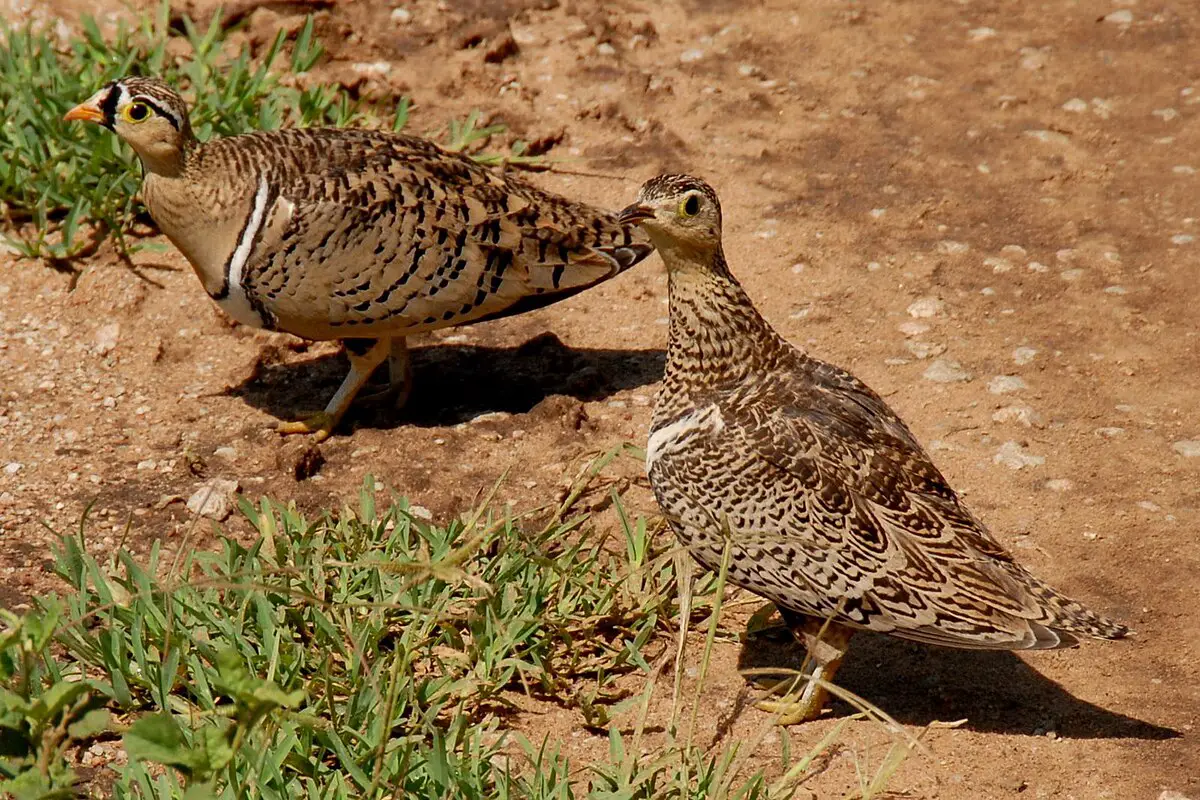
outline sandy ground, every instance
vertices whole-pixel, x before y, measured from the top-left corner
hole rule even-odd
[[[642,180],[669,168],[708,177],[723,197],[729,261],[761,308],[789,339],[867,379],[907,420],[969,503],[1035,573],[1138,630],[1135,640],[1032,655],[960,653],[860,635],[839,680],[916,730],[934,720],[968,720],[957,730],[932,730],[889,787],[911,798],[1199,798],[1200,637],[1200,406],[1196,403],[1200,136],[1200,7],[1145,0],[790,2],[563,2],[555,0],[426,0],[400,5],[358,0],[323,4],[319,27],[332,55],[315,75],[369,92],[409,92],[418,130],[478,107],[525,139],[559,140],[549,154],[574,174],[538,174],[538,184],[613,208],[630,202]],[[530,315],[417,340],[416,393],[403,413],[364,413],[319,449],[325,461],[316,476],[298,482],[293,469],[305,445],[268,429],[277,418],[322,405],[345,370],[337,349],[229,325],[176,254],[139,256],[149,283],[104,255],[70,276],[5,256],[0,264],[0,602],[11,607],[54,584],[46,570],[50,528],[68,529],[93,499],[92,540],[112,547],[131,521],[131,546],[178,541],[193,519],[181,503],[160,503],[214,477],[313,508],[350,496],[369,472],[442,518],[461,511],[508,469],[501,496],[522,508],[551,499],[590,453],[644,439],[666,339],[665,280],[657,258],[578,298]],[[737,668],[794,661],[795,647],[763,641],[719,645],[700,720],[710,741],[753,740],[766,724]],[[807,787],[819,798],[854,794],[855,764],[876,763],[887,740],[876,726],[853,722],[840,751]],[[608,746],[573,711],[533,707],[520,724],[557,735],[571,755],[602,759]],[[298,4],[277,3],[247,15],[244,36],[259,40],[294,20]],[[636,461],[624,458],[611,468],[636,513],[654,513]],[[794,751],[816,742],[848,709],[836,704],[830,717],[790,731]],[[762,744],[762,762],[778,772],[777,733]]]

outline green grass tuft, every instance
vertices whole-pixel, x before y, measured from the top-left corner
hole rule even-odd
[[[366,124],[398,131],[408,125],[410,106],[407,98],[398,98],[394,108],[363,107],[336,88],[318,85],[300,88],[281,76],[308,72],[324,52],[314,37],[311,17],[290,41],[282,30],[265,52],[253,57],[246,46],[232,54],[218,14],[203,31],[185,17],[182,37],[169,28],[169,4],[163,1],[155,17],[143,17],[135,28],[123,24],[107,39],[93,19],[84,17],[81,36],[61,45],[51,31],[30,25],[14,27],[0,19],[0,172],[0,216],[14,232],[7,238],[20,255],[62,263],[88,256],[110,238],[124,259],[141,246],[136,235],[149,232],[148,219],[135,197],[140,181],[140,168],[128,147],[98,126],[62,122],[62,115],[110,80],[133,73],[156,75],[182,89],[191,106],[193,127],[200,139],[289,126]],[[475,150],[503,126],[479,127],[477,111],[464,121],[448,123],[447,145],[456,150]],[[525,163],[539,160],[522,155],[523,143],[517,142],[511,154],[482,153],[474,156],[484,163]],[[170,42],[183,38],[187,47],[169,47]],[[186,50],[186,57],[171,55]]]

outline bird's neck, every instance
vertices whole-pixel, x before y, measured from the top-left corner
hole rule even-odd
[[[199,143],[189,129],[185,130],[179,141],[168,143],[155,143],[146,147],[134,148],[143,166],[144,174],[148,175],[152,174],[164,178],[177,178],[185,175],[190,160]]]
[[[675,263],[668,257],[670,317],[666,375],[660,399],[664,415],[669,415],[672,400],[682,402],[707,392],[733,388],[754,375],[775,368],[793,349],[759,313],[742,287],[728,270],[723,253],[718,249],[700,268],[692,258]]]

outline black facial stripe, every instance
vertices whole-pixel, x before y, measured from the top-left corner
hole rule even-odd
[[[143,96],[138,98],[139,101],[144,103],[165,119],[177,130],[179,130],[179,123],[171,113],[154,101]]]
[[[115,122],[115,117],[121,90],[115,81],[108,85],[108,91],[101,102],[100,107],[104,117],[104,125],[111,127]]]

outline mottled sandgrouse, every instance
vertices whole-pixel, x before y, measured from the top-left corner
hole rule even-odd
[[[520,180],[498,174],[420,138],[385,132],[353,129],[297,129],[250,133],[200,143],[191,130],[187,106],[177,92],[156,78],[129,77],[109,83],[65,116],[106,126],[131,145],[143,165],[142,199],[155,223],[191,263],[209,296],[238,322],[316,340],[343,340],[351,370],[324,411],[304,421],[279,425],[283,433],[315,432],[318,441],[328,436],[373,371],[387,359],[398,406],[410,384],[406,335],[518,313],[562,299],[624,271],[652,251],[643,234],[617,221],[615,215],[544,192]]]
[[[796,637],[808,647],[816,676],[828,682],[842,661],[853,628],[872,630],[926,643],[973,649],[1042,649],[1074,645],[1076,633],[1110,640],[1128,634],[1126,627],[1101,617],[1055,591],[1025,570],[963,505],[907,427],[877,394],[848,372],[812,358],[789,344],[765,321],[729,270],[721,245],[721,208],[712,187],[691,176],[665,175],[649,180],[619,218],[642,226],[664,260],[669,274],[670,327],[666,372],[653,414],[647,450],[647,469],[656,498],[681,542],[702,565],[717,570],[729,538],[729,581],[773,601]],[[797,722],[820,714],[825,691],[810,681],[783,721]]]

